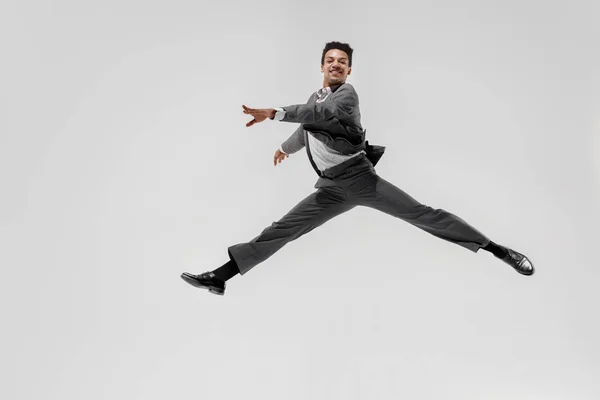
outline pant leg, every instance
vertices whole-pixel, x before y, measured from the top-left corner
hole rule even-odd
[[[352,187],[356,204],[376,209],[390,215],[401,219],[437,237],[459,245],[475,252],[489,243],[489,239],[484,235],[459,217],[442,209],[436,209],[420,203],[412,197],[391,183],[377,175],[372,168],[366,168],[360,173],[356,183]]]
[[[278,221],[274,222],[249,242],[236,244],[228,248],[229,257],[235,261],[242,275],[258,264],[263,262],[289,242],[294,240],[307,233],[334,217],[355,207],[355,205],[349,204],[342,189],[330,186],[320,188],[306,197]]]

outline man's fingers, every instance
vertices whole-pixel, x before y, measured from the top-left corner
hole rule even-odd
[[[256,119],[254,119],[250,121],[245,125],[248,127],[252,126],[255,122],[256,124]]]
[[[289,155],[285,153],[280,152],[276,152],[275,156],[274,157],[274,164],[276,167],[277,163],[281,163],[284,159],[289,157]]]

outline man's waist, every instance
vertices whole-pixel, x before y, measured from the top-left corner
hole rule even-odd
[[[339,176],[343,174],[348,168],[362,162],[366,157],[366,151],[361,151],[361,152],[338,164],[328,168],[322,171],[322,176],[329,179],[334,179]]]

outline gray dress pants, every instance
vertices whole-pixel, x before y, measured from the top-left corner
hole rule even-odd
[[[315,185],[316,191],[307,196],[278,221],[274,222],[249,242],[232,245],[228,249],[228,256],[236,262],[242,276],[258,264],[264,261],[288,243],[311,231],[334,217],[352,209],[356,206],[370,207],[405,221],[437,237],[457,244],[475,252],[489,243],[489,239],[457,216],[442,209],[435,209],[422,204],[394,185],[377,175],[372,164],[364,155],[359,155],[360,161],[346,169],[342,174],[332,179],[320,177]]]

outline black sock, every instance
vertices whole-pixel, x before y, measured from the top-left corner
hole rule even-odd
[[[224,281],[226,281],[230,279],[236,275],[240,273],[237,265],[234,260],[230,260],[222,266],[212,271],[215,275],[215,276]]]
[[[490,241],[488,245],[484,247],[481,248],[494,254],[496,257],[501,258],[505,257],[507,255],[507,251],[501,246],[491,241]]]

